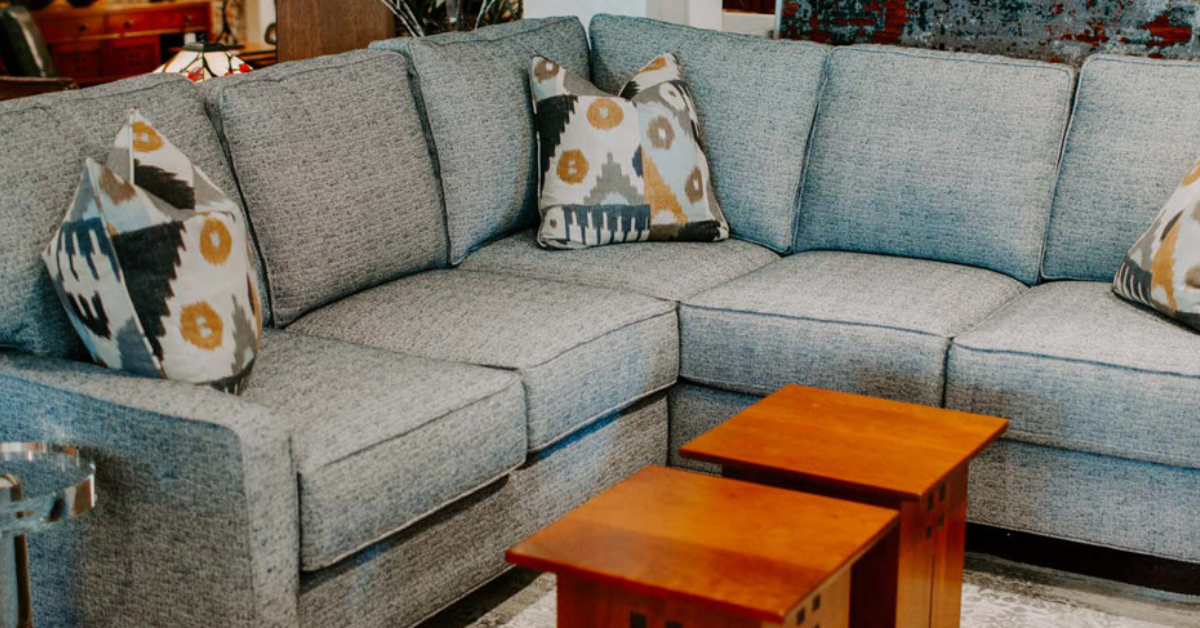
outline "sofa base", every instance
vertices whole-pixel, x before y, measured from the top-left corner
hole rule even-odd
[[[301,626],[316,628],[353,625],[357,628],[394,628],[413,625],[453,603],[505,571],[504,550],[573,509],[579,504],[649,464],[665,464],[667,445],[667,401],[662,393],[574,434],[548,450],[533,455],[530,461],[507,477],[451,505],[405,531],[376,544],[330,568],[303,576],[299,604]]]
[[[1200,612],[1200,564],[1168,559],[1024,532],[1013,531],[977,523],[968,524],[966,549],[968,553],[988,555],[1016,563],[1134,585],[1185,596]]]
[[[1200,562],[1200,469],[1184,468],[1042,446],[1002,439],[983,453],[971,466],[969,521],[995,527],[1193,564]],[[672,389],[670,399],[670,457],[671,465],[708,472],[718,471],[717,466],[681,459],[677,453],[679,447],[759,400],[756,396],[718,390],[685,382]]]

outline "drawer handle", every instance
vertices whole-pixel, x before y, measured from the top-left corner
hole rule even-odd
[[[134,26],[134,22],[131,20],[126,20],[124,24],[125,28],[130,28]]]
[[[184,19],[185,23],[190,24],[194,21],[194,16],[190,15],[185,15]]]
[[[78,31],[82,33],[88,30],[88,26],[84,23],[80,23],[79,25],[78,23]]]

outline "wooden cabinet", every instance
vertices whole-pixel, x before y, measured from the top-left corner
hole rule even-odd
[[[182,44],[182,34],[193,33],[210,36],[212,29],[212,4],[208,1],[190,1],[110,4],[103,1],[90,7],[79,9],[59,1],[46,9],[32,13],[42,31],[59,74],[85,84],[96,84],[152,71],[166,61],[171,49]]]

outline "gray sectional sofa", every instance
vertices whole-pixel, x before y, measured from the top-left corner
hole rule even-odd
[[[1009,417],[1013,427],[972,469],[972,521],[1190,562],[1200,562],[1200,336],[1113,296],[1108,286],[1119,262],[1200,150],[1200,64],[1095,56],[1081,69],[1011,59],[870,46],[841,48],[738,37],[635,19],[599,16],[587,36],[575,20],[526,21],[465,35],[377,43],[374,49],[291,64],[195,86],[181,78],[154,76],[0,105],[0,439],[79,443],[98,458],[100,505],[94,513],[33,540],[35,600],[41,626],[399,627],[414,624],[504,571],[503,549],[646,464],[673,462],[676,447],[784,384],[794,382]],[[87,364],[37,256],[65,212],[85,157],[101,157],[131,106],[140,111],[227,191],[238,193],[253,228],[270,325],[247,393],[239,398],[184,384],[130,377]],[[524,75],[530,56],[543,54],[613,92],[656,53],[677,52],[696,96],[716,188],[735,237],[728,242],[619,245],[578,252],[543,251],[534,244],[536,159]]]

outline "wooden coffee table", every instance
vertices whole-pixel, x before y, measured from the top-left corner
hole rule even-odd
[[[746,628],[772,625],[835,628],[848,627],[852,565],[896,526],[897,513],[888,509],[660,467],[648,467],[508,551],[508,562],[557,574],[559,628]]]
[[[959,626],[966,522],[968,463],[1007,428],[1005,419],[798,386],[787,386],[681,448],[682,457],[720,464],[726,476],[897,509],[900,514],[899,527],[855,567],[853,598],[875,600],[874,604],[854,606],[853,626],[883,626],[953,628]]]

